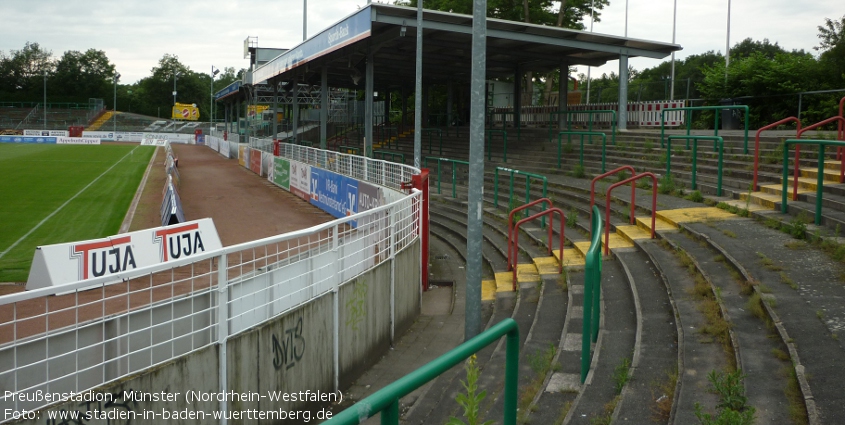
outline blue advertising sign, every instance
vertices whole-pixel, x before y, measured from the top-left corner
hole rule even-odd
[[[370,7],[365,7],[337,24],[315,35],[289,51],[282,54],[257,69],[253,73],[253,83],[259,83],[307,62],[370,36],[372,23]]]
[[[57,139],[56,137],[27,136],[0,136],[0,143],[19,143],[42,144],[55,144]]]
[[[352,215],[357,212],[358,188],[358,184],[357,180],[315,167],[311,167],[311,204],[327,212],[336,218],[340,218]],[[357,224],[352,222],[353,228]]]
[[[215,100],[218,100],[229,95],[238,91],[241,85],[241,81],[235,81],[225,88],[217,92],[214,96]]]

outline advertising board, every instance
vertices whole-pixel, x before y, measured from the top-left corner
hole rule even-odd
[[[238,159],[239,165],[246,167],[246,165],[248,160],[249,148],[245,145],[241,145],[239,146],[238,147]]]
[[[274,160],[273,177],[272,181],[277,185],[289,191],[290,191],[290,163],[287,159],[279,157],[275,157]]]
[[[56,137],[29,136],[0,136],[0,143],[16,143],[39,144],[56,144]]]
[[[254,149],[250,149],[249,158],[249,166],[250,170],[259,175],[261,175],[261,160],[262,158],[261,151]]]
[[[64,144],[87,145],[97,145],[101,144],[101,140],[96,138],[64,137],[56,137],[56,144]]]
[[[65,130],[24,130],[23,133],[24,136],[32,136],[53,137],[69,137],[69,132]]]
[[[296,195],[309,202],[311,195],[311,167],[312,166],[295,161],[290,161],[290,191]]]
[[[171,119],[186,120],[195,121],[199,119],[199,110],[196,106],[192,104],[176,103],[172,108],[172,114]]]
[[[311,167],[311,203],[338,218],[349,216],[357,213],[358,201],[358,181],[348,177],[315,167]]]
[[[30,290],[45,287],[54,286],[106,276],[115,276],[116,280],[125,278],[122,275],[135,269],[200,254],[209,251],[221,249],[222,245],[212,219],[207,218],[175,225],[142,230],[100,239],[41,246],[36,249],[26,288]]]

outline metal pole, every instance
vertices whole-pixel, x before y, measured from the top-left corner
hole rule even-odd
[[[484,174],[484,147],[486,55],[486,39],[487,35],[486,22],[487,0],[473,0],[473,21],[471,63],[471,99],[469,168],[467,250],[467,280],[465,318],[465,341],[479,334],[481,330],[481,288],[482,266],[482,218]]]
[[[176,102],[176,97],[177,93],[176,88],[176,82],[178,74],[175,70],[174,72],[174,79],[173,96],[173,106],[175,106]]]
[[[422,105],[422,65],[423,21],[423,11],[422,6],[423,0],[417,0],[417,4],[416,59],[415,73],[416,77],[415,84],[414,138],[414,168],[420,168],[421,161]]]
[[[592,67],[588,66],[587,79],[587,89],[586,104],[590,104],[591,75],[590,77],[591,72],[591,68]],[[594,31],[593,30],[594,16],[594,2],[595,1],[591,0],[590,11],[590,19],[591,17],[590,26],[590,32]]]
[[[307,38],[307,0],[303,0],[303,34],[302,39],[304,42]]]
[[[627,37],[628,35],[628,0],[626,0],[625,5],[625,14],[624,33],[624,37]]]
[[[45,70],[43,75],[44,77],[44,100],[43,104],[44,108],[44,128],[46,131],[47,127],[47,102],[46,87],[47,71]]]
[[[670,96],[670,100],[674,100],[675,78],[675,53],[673,50],[672,55],[671,70],[671,81]],[[677,10],[677,0],[674,0],[673,13],[673,21],[672,40],[672,44],[676,44],[676,32]]]
[[[731,0],[728,0],[727,5],[727,24],[726,43],[725,66],[725,80],[727,84],[728,73],[728,69],[730,61],[730,20],[731,4]]]
[[[374,80],[374,71],[373,54],[371,50],[367,55],[367,59],[365,75],[365,94],[364,98],[365,108],[365,118],[364,123],[365,127],[364,131],[365,135],[364,146],[364,156],[372,159],[373,133],[373,126],[374,122],[373,115]]]
[[[321,71],[321,100],[320,123],[320,149],[327,150],[327,133],[328,111],[329,106],[328,79],[328,67],[324,66]]]
[[[119,78],[120,78],[120,74],[119,73],[115,73],[113,77],[113,91],[114,89],[113,96],[113,112],[112,116],[113,122],[113,132],[116,133],[116,84]],[[116,139],[116,135],[112,136]]]
[[[618,117],[617,130],[620,131],[627,131],[627,119],[628,113],[627,109],[628,87],[628,77],[629,73],[628,66],[628,56],[624,55],[620,55],[619,72],[619,96],[618,107],[619,111],[617,117]]]
[[[219,70],[215,70],[215,68],[212,64],[211,68],[210,91],[210,99],[209,120],[210,126],[209,130],[209,134],[211,134],[213,130],[214,113],[214,108],[213,85],[213,80],[217,73],[219,73]]]

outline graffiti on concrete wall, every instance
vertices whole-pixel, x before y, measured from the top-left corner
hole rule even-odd
[[[273,363],[275,370],[285,369],[289,369],[295,366],[296,362],[302,359],[305,351],[305,340],[303,336],[303,319],[299,316],[295,326],[286,329],[280,341],[276,334],[272,334],[272,350],[274,355]]]
[[[352,297],[346,302],[347,315],[346,326],[357,332],[360,324],[365,319],[366,315],[365,302],[368,291],[368,286],[364,279],[359,278],[354,284]]]

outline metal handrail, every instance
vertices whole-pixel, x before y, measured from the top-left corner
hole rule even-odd
[[[593,206],[591,225],[592,230],[590,246],[585,257],[585,267],[582,336],[581,371],[581,383],[585,382],[591,362],[591,342],[597,341],[600,319],[600,289],[602,266],[601,246],[602,222],[599,211],[597,206]]]
[[[812,144],[819,146],[818,158],[816,203],[815,216],[815,225],[821,225],[821,219],[824,163],[824,150],[825,146],[830,146],[845,147],[845,141],[816,140],[808,139],[789,139],[784,142],[783,155],[783,173],[781,213],[787,213],[788,158],[789,145]],[[798,164],[797,161],[794,165],[796,172],[798,172]],[[845,158],[842,159],[843,167],[845,167]],[[797,194],[794,194],[793,200],[797,199]]]
[[[602,166],[601,171],[605,173],[606,163],[606,133],[600,132],[587,132],[565,131],[558,132],[558,169],[561,169],[561,159],[562,153],[561,151],[562,135],[572,135],[591,136],[590,139],[592,143],[592,136],[602,136]],[[580,143],[580,149],[579,164],[583,169],[584,163],[584,140],[582,136]]]
[[[636,172],[633,166],[628,165],[624,165],[615,169],[599,175],[593,178],[591,182],[590,191],[590,208],[594,207],[595,189],[595,183],[603,178],[613,175],[626,170],[630,171],[632,176],[636,175]],[[632,205],[635,199],[634,196],[635,184],[632,181]],[[633,214],[633,208],[632,211]]]
[[[801,129],[801,122],[799,118],[791,116],[765,126],[757,130],[755,137],[754,169],[753,173],[752,190],[757,191],[759,155],[760,145],[760,134],[764,131],[791,122],[797,122],[797,133],[800,133]],[[797,135],[796,137],[801,137]]]
[[[441,188],[441,162],[450,162],[456,164],[460,164],[464,165],[469,166],[469,162],[447,158],[431,157],[425,157],[423,161],[424,167],[428,169],[428,160],[437,160],[437,193],[440,194],[442,193]],[[456,168],[453,164],[452,169],[452,197],[456,199]]]
[[[442,133],[442,129],[438,128],[424,128],[420,130],[423,135],[427,131],[429,135],[428,139],[429,143],[429,150],[428,148],[429,153],[432,153],[432,134],[436,131],[439,137],[439,151],[438,155],[443,155],[442,151],[443,143]]]
[[[381,412],[381,424],[390,425],[399,423],[399,400],[405,396],[504,336],[507,335],[506,346],[503,425],[516,425],[519,351],[519,329],[517,324],[512,318],[506,318],[494,326],[407,375],[403,377],[334,416],[323,424],[330,425],[354,425]]]
[[[638,175],[630,177],[619,182],[613,184],[608,188],[606,196],[605,235],[604,251],[605,255],[609,254],[609,241],[610,219],[610,195],[613,189],[617,187],[644,177],[652,177],[652,198],[651,221],[651,238],[655,239],[655,231],[657,199],[657,178],[652,172],[645,172]],[[635,224],[635,218],[633,213],[635,205],[632,202],[632,213],[629,219],[631,224]],[[631,196],[635,203],[635,196]]]
[[[796,138],[800,138],[807,131],[818,128],[831,123],[836,122],[838,127],[842,127],[845,122],[845,117],[841,116],[834,116],[808,126],[798,131]],[[798,165],[800,158],[800,145],[796,145],[794,181],[795,186],[793,190],[793,200],[797,199],[797,188],[799,173]],[[840,183],[845,182],[845,157],[838,153],[838,158],[842,163],[840,169]],[[843,137],[837,137],[842,141]],[[838,148],[839,151],[842,148]]]
[[[567,115],[567,131],[572,131],[572,121],[570,117],[571,115],[588,113],[588,131],[593,132],[593,114],[602,113],[608,113],[612,114],[611,125],[610,125],[612,136],[612,144],[616,146],[616,138],[615,140],[617,123],[617,111],[607,109],[609,110],[590,110],[556,111],[550,112],[548,137],[550,143],[552,139],[553,117],[556,115]]]
[[[724,142],[721,136],[682,136],[676,135],[668,137],[667,149],[666,153],[667,157],[667,162],[666,175],[671,177],[671,141],[679,139],[688,141],[693,140],[692,161],[692,178],[691,185],[694,190],[697,188],[696,180],[697,170],[697,139],[714,140],[714,145],[718,145],[717,180],[717,196],[721,196],[722,191],[723,158]]]
[[[508,208],[509,208],[513,205],[514,187],[514,175],[524,175],[526,178],[526,187],[525,202],[530,203],[530,188],[531,178],[541,179],[543,183],[542,194],[543,199],[547,197],[547,190],[548,182],[547,177],[541,175],[503,167],[496,167],[494,171],[494,207],[498,208],[498,174],[499,170],[510,173],[509,197]],[[543,219],[541,224],[544,229],[545,227],[545,219]]]
[[[359,147],[351,146],[347,146],[339,145],[341,146],[337,146],[337,148],[338,152],[350,154],[355,155],[359,155],[360,153],[360,149]]]
[[[698,110],[711,110],[738,109],[744,110],[745,112],[744,154],[748,154],[748,140],[749,118],[749,107],[746,105],[727,105],[723,106],[706,106],[690,107],[668,108],[661,110],[661,147],[664,147],[665,135],[665,113],[671,111],[688,111],[687,124],[687,136],[690,136],[691,126],[691,112]],[[714,137],[718,136],[719,113],[714,113]]]
[[[511,260],[512,246],[513,218],[516,212],[529,208],[540,203],[548,203],[548,206],[552,206],[551,200],[545,197],[515,208],[511,210],[508,216],[508,266],[510,271]],[[552,226],[549,226],[549,240],[551,240],[552,234]],[[514,251],[514,258],[517,254]]]
[[[513,244],[514,254],[512,263],[507,266],[512,269],[512,278],[513,290],[516,291],[517,273],[517,260],[519,227],[522,224],[547,215],[551,215],[549,229],[549,241],[548,239],[549,254],[551,254],[552,248],[552,241],[551,237],[553,224],[553,214],[557,212],[560,216],[560,227],[559,250],[560,259],[559,264],[559,273],[562,273],[562,265],[564,260],[564,256],[563,245],[564,247],[565,217],[563,211],[557,207],[553,207],[518,221],[514,227],[513,236]]]
[[[397,162],[396,159],[400,159],[400,163],[405,164],[405,157],[404,153],[399,152],[395,152],[383,150],[376,150],[372,152],[374,158],[379,159],[378,156],[381,155],[380,159],[387,160],[390,158],[389,160],[393,162]]]
[[[507,163],[507,131],[503,130],[485,129],[487,143],[485,147],[487,151],[488,155],[488,160],[491,161],[492,159],[492,147],[491,149],[492,141],[492,134],[494,133],[503,134],[503,149],[504,147],[503,156],[503,162]]]

